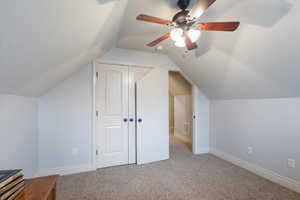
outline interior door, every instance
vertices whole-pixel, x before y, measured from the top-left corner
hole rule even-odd
[[[129,122],[129,164],[135,164],[137,163],[136,158],[136,98],[135,83],[146,75],[151,69],[152,68],[133,67],[129,67]]]
[[[143,164],[162,160],[169,159],[169,101],[168,97],[169,93],[168,71],[161,69],[154,69],[149,72],[141,79],[136,82],[136,96],[137,118],[137,164]]]
[[[128,139],[128,128],[129,124],[128,117],[128,67],[120,66],[114,66],[101,64],[96,66],[96,72],[98,76],[96,83],[96,100],[95,105],[97,114],[95,127],[96,129],[96,140],[97,154],[96,159],[97,167],[100,168],[121,165],[129,164]]]

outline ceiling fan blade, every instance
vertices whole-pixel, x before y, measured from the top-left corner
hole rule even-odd
[[[193,43],[190,37],[186,32],[185,34],[185,42],[188,50],[192,50],[197,48],[198,47],[196,43]]]
[[[170,33],[168,33],[159,38],[148,44],[147,45],[147,46],[152,47],[156,46],[156,45],[165,40],[169,38],[170,38]]]
[[[217,0],[197,0],[197,1],[192,8],[188,15],[191,20],[194,20],[200,17],[204,12],[206,10]]]
[[[239,27],[240,23],[241,22],[212,22],[208,23],[202,23],[197,26],[198,31],[199,30],[210,31],[227,31],[232,32],[236,30]]]
[[[136,17],[138,18],[135,19],[148,22],[160,24],[167,25],[172,25],[173,23],[172,21],[159,18],[146,15],[142,14]]]

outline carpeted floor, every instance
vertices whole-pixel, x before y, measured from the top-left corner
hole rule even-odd
[[[170,149],[171,155],[171,159],[166,161],[140,166],[133,165],[102,169],[100,169],[95,172],[91,172],[61,177],[58,184],[58,200],[197,200],[296,200],[300,200],[300,194],[296,193],[270,182],[232,164],[208,154],[206,155],[194,156],[185,145],[172,140]]]

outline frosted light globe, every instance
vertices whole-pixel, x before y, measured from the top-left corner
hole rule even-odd
[[[172,40],[176,42],[178,39],[179,41],[181,37],[182,39],[183,34],[183,30],[180,28],[176,28],[172,30],[170,34],[172,35],[170,35]]]
[[[188,34],[190,38],[193,43],[197,41],[200,37],[201,35],[201,31],[193,29],[190,29],[188,32]]]
[[[175,46],[180,47],[185,47],[186,46],[184,37],[181,37],[175,42]]]

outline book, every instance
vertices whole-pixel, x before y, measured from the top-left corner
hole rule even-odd
[[[14,187],[0,196],[0,200],[6,200],[20,189],[24,189],[25,185],[24,181],[22,181],[22,182],[18,184]]]
[[[23,176],[21,176],[19,177],[13,181],[1,188],[0,189],[0,196],[12,188],[16,185],[23,181],[23,179],[24,181]]]
[[[12,181],[21,176],[22,176],[22,175],[21,171],[23,170],[18,169],[16,170],[1,170],[0,173],[0,188],[1,188],[8,184]]]
[[[24,191],[24,187],[23,187],[18,190],[12,195],[7,199],[5,200],[14,200],[20,193]]]

